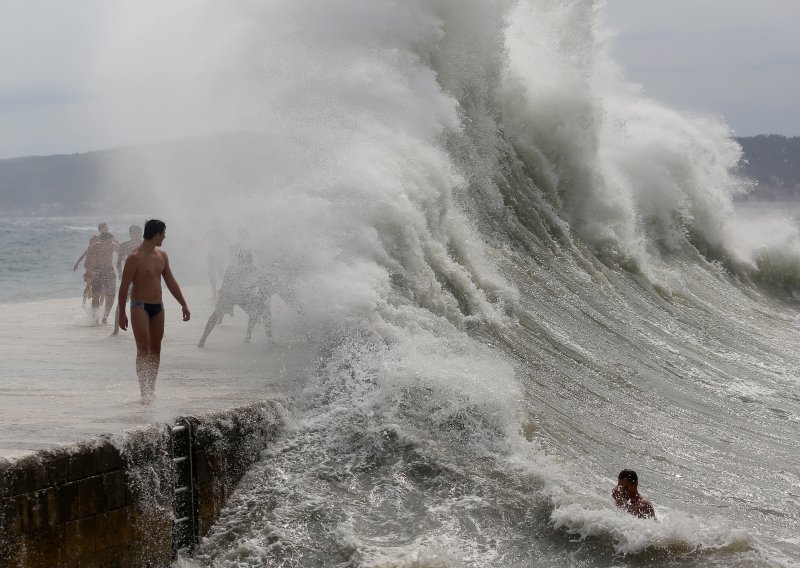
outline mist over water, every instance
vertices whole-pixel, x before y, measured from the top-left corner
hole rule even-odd
[[[206,540],[191,565],[606,566],[618,565],[731,566],[789,565],[799,557],[796,449],[800,400],[796,395],[797,312],[790,302],[796,247],[790,221],[783,240],[745,239],[731,199],[749,186],[734,174],[740,150],[716,118],[683,116],[652,101],[611,61],[601,2],[439,0],[290,2],[182,2],[117,6],[98,59],[96,85],[114,101],[107,118],[135,140],[246,131],[213,151],[174,158],[154,148],[149,171],[160,200],[147,205],[168,223],[170,234],[203,233],[218,216],[228,242],[244,226],[259,263],[294,293],[303,311],[276,321],[284,333],[311,334],[320,359],[295,396],[292,428],[253,468]],[[609,496],[616,474],[626,466],[636,469],[661,522],[639,521],[615,510]],[[211,170],[222,183],[208,185],[196,172]],[[173,257],[203,253],[175,247]]]

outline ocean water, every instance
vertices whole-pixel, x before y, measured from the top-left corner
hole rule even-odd
[[[4,290],[0,301],[18,303],[49,299],[75,297],[81,302],[84,285],[83,275],[85,270],[82,261],[75,271],[75,263],[86,249],[92,236],[98,234],[97,225],[103,222],[107,223],[110,231],[120,243],[129,239],[129,229],[131,225],[143,226],[148,216],[137,214],[111,213],[90,216],[3,218],[0,227],[0,289]],[[202,235],[184,234],[170,240],[177,241],[178,248],[187,252],[173,261],[182,275],[184,284],[206,284],[205,267],[207,246],[202,242]]]
[[[259,263],[303,308],[280,321],[284,331],[309,334],[317,363],[297,385],[290,428],[252,467],[192,559],[178,559],[177,566],[676,566],[796,566],[800,561],[800,448],[798,227],[791,207],[733,206],[750,183],[735,176],[739,150],[721,119],[683,115],[652,100],[613,63],[601,2],[540,0],[277,1],[265,5],[192,3],[119,7],[97,68],[121,97],[109,120],[134,133],[139,124],[159,124],[167,134],[189,124],[201,132],[248,129],[247,153],[228,146],[193,159],[154,152],[147,164],[160,201],[151,205],[177,235],[205,236],[169,242],[171,258],[201,258],[200,249],[217,239],[233,242],[242,227]],[[641,490],[655,505],[658,521],[639,520],[616,510],[609,495],[622,468],[638,470]],[[224,187],[204,186],[197,172],[207,168],[231,181]],[[205,63],[199,67],[181,65],[180,53]],[[205,235],[214,216],[222,227]]]

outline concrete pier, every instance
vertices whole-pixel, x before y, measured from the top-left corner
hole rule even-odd
[[[168,424],[151,425],[120,436],[107,436],[58,448],[44,450],[15,459],[0,459],[0,567],[152,567],[169,565],[181,547],[195,542],[206,533],[241,476],[284,426],[285,401],[272,400],[209,414],[185,417]],[[173,429],[174,424],[187,425],[191,435],[191,447],[179,449]],[[190,484],[191,500],[175,489]],[[190,455],[190,462],[176,462],[176,454]],[[185,527],[191,527],[187,543]],[[183,524],[175,522],[182,518],[188,518]]]
[[[79,298],[3,305],[5,322],[0,328],[0,568],[35,566],[82,567],[166,566],[186,540],[186,527],[190,525],[189,543],[205,534],[240,477],[283,427],[285,410],[315,364],[315,352],[304,331],[293,327],[295,313],[276,298],[273,302],[273,341],[257,328],[250,345],[243,342],[247,317],[240,311],[216,328],[203,349],[196,346],[212,308],[207,287],[185,290],[193,311],[191,322],[181,322],[179,306],[165,295],[167,321],[155,403],[142,406],[134,368],[135,346],[130,332],[111,337],[112,325],[95,326]],[[189,422],[192,440],[190,451],[174,434],[173,425],[185,425],[184,417]],[[184,488],[190,480],[193,492],[188,500]],[[189,454],[192,461],[178,459]],[[186,516],[191,522],[177,523]]]

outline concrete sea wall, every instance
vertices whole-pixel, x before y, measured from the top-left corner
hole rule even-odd
[[[171,424],[155,425],[115,438],[101,438],[58,449],[42,451],[21,459],[0,461],[0,567],[149,567],[169,566],[178,550],[191,547],[209,528],[239,479],[284,426],[285,406],[279,401],[265,401],[256,404],[207,415],[181,418]]]

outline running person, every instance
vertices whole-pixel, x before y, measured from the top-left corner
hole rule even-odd
[[[104,231],[99,237],[87,250],[85,265],[91,274],[91,283],[93,316],[96,323],[100,323],[101,315],[101,303],[106,304],[102,316],[102,324],[107,323],[108,316],[113,306],[116,286],[116,275],[113,265],[113,254],[118,251],[119,246],[111,233]]]
[[[125,262],[118,295],[119,311],[119,325],[122,330],[127,330],[128,322],[125,306],[128,294],[128,286],[132,285],[130,305],[131,309],[131,323],[137,347],[136,368],[143,404],[150,404],[154,397],[156,381],[160,363],[161,342],[163,337],[165,316],[163,307],[161,281],[162,277],[171,294],[181,304],[183,321],[190,321],[190,312],[179,286],[172,273],[166,252],[159,249],[165,238],[166,224],[160,220],[150,219],[145,224],[142,244],[130,253]]]
[[[207,322],[204,332],[197,346],[202,348],[213,328],[222,320],[224,314],[233,312],[233,308],[237,305],[249,315],[245,343],[250,341],[253,329],[258,320],[262,318],[268,337],[270,333],[270,321],[267,300],[258,290],[260,283],[263,279],[253,262],[253,256],[251,252],[245,249],[240,249],[235,253],[232,264],[226,269],[218,294],[215,307]]]
[[[92,273],[90,267],[87,262],[84,262],[84,266],[85,270],[84,275],[85,287],[83,293],[83,298],[82,302],[85,306],[87,299],[92,298]],[[102,222],[98,226],[99,234],[91,236],[89,240],[89,247],[99,241],[102,236],[109,233],[107,223]],[[77,271],[79,265],[87,256],[89,252],[89,248],[88,247],[78,259],[75,264],[73,271]]]

